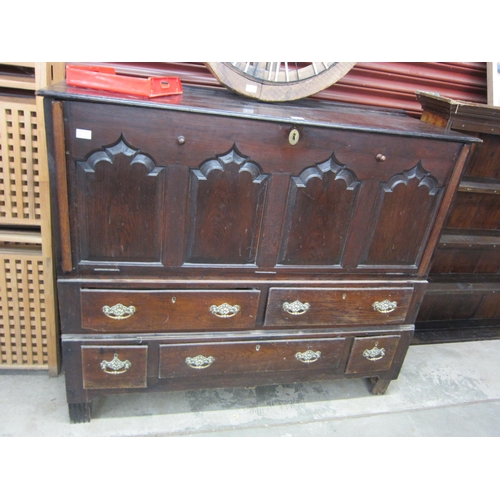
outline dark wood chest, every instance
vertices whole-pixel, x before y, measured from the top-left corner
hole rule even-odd
[[[400,370],[413,333],[415,320],[426,286],[431,257],[473,139],[395,113],[305,100],[291,105],[263,104],[237,97],[225,90],[185,88],[184,95],[147,101],[98,92],[74,89],[60,85],[44,91],[51,156],[54,230],[58,260],[57,279],[68,402],[72,421],[89,421],[92,397],[111,392],[259,385],[361,376],[373,380],[373,393],[383,393]]]

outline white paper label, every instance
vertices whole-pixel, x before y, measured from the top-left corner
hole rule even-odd
[[[91,130],[81,129],[76,129],[76,138],[83,139],[91,140],[92,138],[92,132]]]
[[[246,91],[252,93],[257,93],[257,87],[256,85],[248,84],[246,86]]]

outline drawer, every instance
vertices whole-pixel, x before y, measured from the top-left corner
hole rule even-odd
[[[393,336],[382,336],[363,338],[355,338],[353,344],[346,369],[346,374],[356,374],[369,373],[381,371],[386,371],[391,369],[395,354],[401,338],[398,334]]]
[[[260,290],[144,290],[140,291],[122,290],[105,290],[81,289],[81,300],[82,327],[96,332],[157,332],[203,330],[250,329],[255,326]]]
[[[82,359],[83,385],[84,389],[146,388],[147,384],[147,358],[148,346],[121,346],[81,346]]]
[[[290,328],[308,326],[367,325],[376,325],[399,324],[404,322],[408,312],[413,291],[413,287],[401,287],[397,288],[385,287],[347,287],[343,288],[270,288],[265,319],[265,326],[285,326]]]
[[[160,359],[159,374],[160,378],[193,377],[203,377],[209,375],[227,375],[239,373],[258,373],[288,371],[314,370],[318,369],[334,371],[338,368],[345,342],[344,338],[289,341],[285,340],[254,342],[246,342],[198,343],[192,344],[160,345]]]

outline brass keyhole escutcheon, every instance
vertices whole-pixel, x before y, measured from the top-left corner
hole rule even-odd
[[[292,145],[296,145],[298,142],[300,138],[300,135],[298,130],[296,129],[292,129],[289,134],[289,143]]]

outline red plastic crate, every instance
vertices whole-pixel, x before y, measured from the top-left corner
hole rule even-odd
[[[68,85],[109,91],[144,97],[155,97],[182,94],[182,85],[179,77],[144,77],[116,75],[114,68],[97,66],[88,66],[66,65],[66,81]]]

